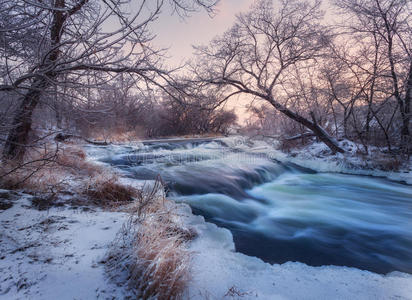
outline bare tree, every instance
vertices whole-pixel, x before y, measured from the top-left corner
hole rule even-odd
[[[228,97],[239,94],[245,94],[268,101],[276,110],[310,130],[334,152],[345,152],[338,144],[319,124],[319,116],[315,116],[315,109],[306,112],[298,108],[306,100],[302,98],[296,98],[292,101],[285,92],[284,86],[287,81],[289,85],[293,79],[292,73],[306,68],[311,64],[316,64],[317,59],[321,58],[325,48],[329,41],[327,32],[321,24],[322,16],[319,0],[314,2],[300,1],[281,1],[279,10],[275,11],[272,1],[266,0],[261,0],[256,2],[249,13],[239,15],[233,27],[222,36],[214,40],[209,46],[197,48],[200,63],[194,67],[200,81],[208,84],[226,87]]]
[[[149,130],[151,136],[183,135],[188,134],[223,133],[227,133],[230,127],[235,124],[237,117],[234,112],[225,108],[222,104],[225,103],[223,95],[217,89],[200,90],[194,85],[189,84],[187,79],[181,85],[177,91],[175,87],[165,87],[170,90],[167,94],[163,91],[156,96],[157,100],[156,105],[152,107],[152,112],[147,114],[149,117],[143,125]],[[154,119],[150,116],[158,116]]]
[[[412,141],[410,131],[412,84],[412,1],[408,0],[340,0],[334,2],[347,16],[344,27],[352,35],[357,36],[357,41],[361,39],[368,40],[372,51],[370,58],[372,65],[369,69],[364,65],[364,72],[370,73],[368,98],[369,108],[366,124],[366,129],[368,133],[370,121],[375,118],[381,126],[383,131],[387,131],[388,127],[380,124],[372,105],[376,100],[376,95],[384,93],[388,102],[392,97],[396,102],[401,124],[398,136],[400,136],[400,147],[404,152],[409,153]],[[388,80],[390,84],[385,84]]]
[[[79,86],[98,87],[121,73],[131,73],[142,86],[155,85],[161,86],[163,82],[170,80],[170,71],[163,68],[161,58],[164,51],[152,48],[150,42],[154,37],[149,30],[150,23],[157,19],[163,7],[168,3],[179,15],[184,16],[201,7],[211,12],[216,0],[158,0],[154,1],[142,0],[129,1],[119,0],[0,0],[0,41],[1,77],[0,92],[11,91],[18,95],[20,99],[3,151],[3,158],[20,158],[24,155],[32,123],[33,112],[44,95],[52,91],[69,94],[74,101],[84,100],[84,96],[80,95],[75,91]],[[132,13],[127,12],[132,6]],[[68,89],[73,91],[68,93]]]

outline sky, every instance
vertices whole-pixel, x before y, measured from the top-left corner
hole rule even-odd
[[[219,0],[212,17],[203,9],[190,14],[190,16],[183,18],[174,13],[167,0],[165,0],[160,14],[157,19],[149,25],[149,31],[156,36],[150,43],[157,49],[167,49],[166,56],[166,62],[169,67],[176,67],[181,66],[186,62],[193,57],[194,50],[192,46],[206,45],[215,37],[222,34],[234,24],[237,15],[242,12],[247,12],[255,0]],[[245,96],[238,96],[225,103],[225,109],[235,109],[239,118],[238,122],[243,123],[248,117],[246,110],[250,103],[250,99],[245,98]],[[132,17],[137,12],[143,0],[131,0],[128,4],[127,9]],[[108,31],[116,30],[119,25],[116,18],[112,18],[106,25]],[[148,11],[152,11],[156,4],[155,0],[148,0],[146,3]]]
[[[167,55],[168,55],[167,62],[170,66],[179,66],[192,57],[194,52],[193,45],[206,45],[215,37],[222,34],[234,24],[237,15],[242,12],[247,12],[255,0],[220,0],[212,17],[204,10],[194,13],[189,17],[183,19],[177,15],[173,14],[169,6],[165,5],[158,19],[150,25],[151,32],[157,36],[152,42],[155,47],[162,48],[168,48]],[[233,98],[224,105],[229,109],[235,109],[239,119],[239,123],[245,123],[249,116],[247,109],[251,103],[250,96],[241,95]],[[326,13],[326,18],[330,21],[337,16],[332,16],[328,7],[328,0],[323,2]]]
[[[204,45],[208,44],[213,38],[223,33],[233,25],[237,14],[248,11],[254,0],[220,0],[212,17],[204,10],[191,14],[191,16],[184,19],[175,14],[171,13],[170,7],[165,6],[158,20],[150,26],[151,32],[155,34],[156,38],[152,41],[153,45],[160,48],[168,48],[167,55],[167,63],[171,66],[179,66],[192,57],[194,52],[193,46]],[[250,99],[245,96],[232,97],[225,105],[226,109],[234,109],[238,117],[238,122],[243,125],[248,118],[247,108],[250,103]]]
[[[197,45],[206,44],[216,36],[221,34],[233,25],[236,14],[246,11],[254,1],[252,0],[221,0],[216,7],[216,14],[211,18],[205,10],[194,13],[190,17],[183,19],[175,14],[171,16],[171,12],[165,7],[158,20],[151,27],[153,31],[157,36],[153,43],[159,47],[169,48],[168,54],[170,63],[175,65],[191,57],[193,52],[192,45]]]
[[[170,63],[177,64],[191,57],[193,53],[192,45],[199,45],[206,44],[216,36],[220,35],[230,28],[234,23],[237,14],[248,11],[255,0],[220,0],[216,8],[216,12],[215,16],[211,17],[203,10],[193,14],[189,17],[184,19],[180,18],[176,14],[172,15],[169,7],[166,4],[159,18],[155,23],[151,25],[152,32],[157,35],[154,43],[157,47],[169,48],[169,56]],[[331,16],[331,12],[328,8],[328,1],[323,0],[323,8],[326,13],[326,20],[330,21],[337,16]]]
[[[149,31],[156,36],[151,43],[155,48],[162,49],[167,49],[167,58],[166,63],[171,67],[175,67],[183,65],[186,61],[193,57],[194,50],[192,46],[207,45],[215,37],[221,35],[233,25],[238,14],[243,12],[247,12],[255,0],[220,0],[215,8],[215,12],[212,17],[204,10],[193,13],[188,17],[182,18],[175,13],[173,14],[167,0],[165,0],[165,4],[162,8],[161,13],[156,21],[150,24]],[[244,123],[249,116],[247,109],[251,103],[250,96],[241,95],[233,98],[225,104],[226,108],[235,110],[238,115],[240,123]],[[329,1],[323,0],[323,8],[326,13],[326,18],[329,22],[335,20],[337,16],[332,14],[329,8]],[[131,13],[136,12],[142,0],[130,0],[129,7]],[[150,11],[150,5],[156,3],[155,0],[150,0],[146,2]],[[113,22],[110,27],[116,26]],[[253,104],[260,104],[256,102]]]
[[[192,45],[206,45],[216,36],[220,35],[230,28],[234,23],[237,14],[248,11],[254,0],[220,0],[216,8],[213,18],[204,10],[194,13],[190,17],[183,19],[175,14],[171,16],[171,11],[165,7],[159,18],[151,27],[152,31],[156,36],[153,42],[155,46],[163,48],[168,48],[168,63],[172,66],[178,66],[183,64],[186,60],[191,58],[194,51]],[[226,109],[234,109],[238,117],[238,122],[244,124],[248,117],[247,108],[250,103],[250,99],[246,96],[232,97],[225,105]]]

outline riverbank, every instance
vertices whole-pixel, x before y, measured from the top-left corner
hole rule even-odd
[[[116,170],[89,160],[83,150],[84,145],[68,143],[55,148],[51,147],[42,157],[48,157],[49,153],[53,153],[53,160],[44,165],[32,158],[27,165],[3,178],[1,186],[14,188],[0,190],[0,299],[115,299],[156,297],[160,299],[180,298],[186,286],[190,256],[186,249],[192,233],[180,223],[174,204],[165,198],[161,182],[143,182],[122,177]],[[13,170],[13,166],[4,166],[4,175],[9,173],[6,168]]]
[[[189,287],[189,292],[193,299],[264,299],[268,300],[283,299],[383,299],[412,299],[412,276],[408,274],[397,272],[385,275],[378,274],[353,268],[332,266],[312,267],[302,263],[294,262],[289,262],[282,264],[268,264],[257,258],[244,255],[234,251],[234,245],[232,236],[228,231],[217,227],[209,223],[204,223],[200,216],[190,222],[199,230],[199,238],[193,241],[190,249],[196,253],[192,263],[192,281]]]
[[[46,212],[28,208],[30,204],[30,196],[18,195],[22,198],[12,208],[1,213],[2,235],[2,244],[0,299],[124,299],[128,292],[125,286],[115,284],[109,277],[103,261],[122,226],[128,220],[128,214],[119,212],[89,211],[53,208]],[[193,226],[198,235],[188,249],[192,254],[190,277],[184,299],[361,299],[411,299],[412,291],[412,276],[401,273],[381,275],[352,268],[327,266],[323,267],[310,267],[304,264],[292,262],[280,265],[267,264],[258,259],[234,252],[233,240],[229,231],[218,227],[190,214],[189,209],[181,207],[182,217],[186,226]],[[10,240],[5,239],[5,235],[9,236]]]
[[[339,145],[346,152],[333,154],[327,146],[320,142],[312,142],[302,146],[286,149],[282,149],[281,143],[274,139],[257,137],[250,138],[238,137],[232,137],[232,143],[242,147],[250,147],[252,144],[252,150],[257,153],[266,153],[272,158],[284,162],[291,162],[303,167],[311,169],[320,172],[325,172],[347,174],[369,176],[386,178],[392,180],[412,184],[412,156],[409,160],[401,159],[399,157],[384,153],[380,149],[371,146],[368,150],[368,155],[363,154],[363,146],[348,140],[340,140]]]
[[[115,249],[127,247],[123,253],[132,250],[134,235],[126,235],[123,224],[130,224],[130,211],[123,206],[101,207],[83,201],[80,193],[69,194],[66,189],[60,190],[57,199],[45,207],[39,207],[37,198],[22,192],[1,191],[3,209],[0,213],[2,232],[0,271],[0,298],[9,299],[29,298],[34,299],[75,299],[104,299],[108,298],[121,299],[131,295],[127,278],[127,268],[107,270],[107,255]],[[331,266],[313,267],[300,263],[268,264],[259,259],[236,252],[233,237],[230,231],[204,221],[203,217],[193,215],[191,209],[185,204],[167,203],[168,211],[173,208],[172,221],[185,229],[187,257],[181,258],[190,271],[181,299],[303,299],[412,299],[412,276],[405,273],[395,272],[385,275],[378,274],[353,268]],[[235,138],[229,138],[222,141],[240,151],[246,145],[256,153],[267,153],[271,151],[274,159],[288,159],[288,155],[280,153],[266,144]],[[76,173],[66,181],[71,190],[77,189],[86,183],[82,178],[85,174]],[[143,182],[126,178],[121,172],[117,172],[118,183],[140,188]],[[94,146],[86,151],[96,154],[104,148]],[[126,254],[119,262],[124,262],[132,256]],[[118,247],[119,237],[127,242]],[[304,159],[293,155],[289,158]],[[95,158],[88,156],[92,163]]]

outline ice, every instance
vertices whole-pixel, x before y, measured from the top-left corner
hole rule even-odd
[[[381,275],[353,268],[331,266],[311,267],[302,263],[292,262],[271,265],[257,258],[244,255],[240,253],[234,252],[233,240],[229,231],[204,222],[202,217],[188,215],[186,222],[195,226],[199,235],[197,239],[192,243],[190,249],[194,254],[192,265],[192,280],[188,289],[188,298],[193,299],[282,299],[396,299],[412,299],[412,276],[404,273],[396,272],[386,275]]]

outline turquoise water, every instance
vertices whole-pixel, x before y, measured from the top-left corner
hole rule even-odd
[[[188,203],[196,214],[201,214],[209,221],[232,231],[237,251],[260,258],[271,263],[281,263],[289,261],[300,261],[314,266],[327,265],[340,265],[384,273],[395,271],[412,272],[412,187],[380,178],[330,173],[319,173],[291,164],[283,164],[263,155],[257,155],[244,151],[240,153],[222,144],[205,143],[198,145],[182,145],[148,146],[141,150],[118,149],[116,153],[111,152],[100,160],[117,166],[125,171],[132,177],[143,179],[153,179],[159,173],[168,184],[169,196],[178,201]]]

